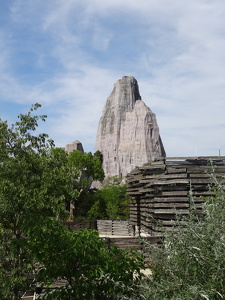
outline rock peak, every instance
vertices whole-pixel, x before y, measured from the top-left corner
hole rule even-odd
[[[119,176],[126,176],[132,169],[145,163],[154,158],[158,157],[165,156],[164,148],[159,134],[159,130],[155,115],[145,104],[141,99],[137,80],[132,76],[124,76],[116,82],[112,91],[107,100],[103,110],[102,116],[99,122],[95,148],[95,151],[100,150],[103,155],[103,166],[106,177],[118,175]]]
[[[71,143],[73,144],[67,144],[65,147],[65,151],[69,153],[73,151],[74,150],[78,150],[83,153],[84,153],[83,146],[81,142],[77,140],[76,140]]]

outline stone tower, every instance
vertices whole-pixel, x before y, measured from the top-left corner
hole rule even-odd
[[[100,150],[103,155],[103,167],[106,177],[117,175],[121,177],[125,176],[133,169],[137,166],[140,166],[152,159],[159,157],[165,157],[166,155],[160,136],[155,114],[145,104],[141,99],[141,98],[137,81],[133,76],[124,76],[114,84],[114,87],[112,92],[108,98],[104,107],[102,115],[99,122],[95,147],[95,151]]]

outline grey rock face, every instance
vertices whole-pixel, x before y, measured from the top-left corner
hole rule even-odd
[[[74,150],[78,150],[83,153],[84,153],[83,147],[81,142],[77,140],[76,140],[71,144],[67,144],[65,147],[65,151],[69,153],[73,151]]]
[[[141,99],[141,98],[137,81],[133,76],[125,76],[116,82],[113,90],[107,100],[99,123],[96,140],[95,151],[100,150],[103,155],[103,166],[106,177],[117,175],[120,176],[124,176],[137,166],[140,166],[152,159],[166,156],[166,154],[161,140],[155,114],[149,109]]]

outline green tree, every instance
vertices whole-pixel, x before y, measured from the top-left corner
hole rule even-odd
[[[89,190],[81,192],[78,200],[77,201],[76,209],[74,211],[74,216],[75,220],[93,220],[104,219],[108,219],[108,217],[106,211],[106,204],[105,200],[102,196],[100,190],[98,190],[94,188],[90,188]]]
[[[86,218],[87,212],[90,208],[93,202],[93,198],[90,197],[91,194],[93,194],[90,189],[92,184],[93,180],[97,180],[102,181],[104,178],[104,172],[102,168],[102,164],[99,158],[91,153],[83,153],[77,150],[75,150],[68,154],[67,161],[68,171],[70,175],[73,187],[79,194],[71,200],[71,204],[72,204],[74,208],[71,212],[75,218],[80,219]]]
[[[100,161],[102,166],[103,162],[103,155],[98,149],[94,154],[95,157],[99,158]]]
[[[7,122],[0,120],[0,255],[0,299],[6,298],[16,300],[29,288],[30,283],[29,276],[35,276],[45,287],[58,277],[68,280],[66,286],[59,291],[55,298],[53,293],[45,296],[49,299],[81,299],[85,293],[89,297],[97,295],[109,296],[122,290],[120,284],[131,287],[133,270],[139,270],[141,264],[139,256],[134,253],[121,252],[115,248],[109,249],[95,232],[81,231],[75,234],[64,228],[59,222],[67,219],[69,213],[66,207],[75,202],[89,185],[86,179],[91,177],[95,180],[101,180],[104,175],[99,158],[90,154],[82,154],[75,152],[68,154],[62,149],[54,148],[54,144],[47,134],[34,134],[40,120],[45,121],[46,116],[39,116],[31,115],[41,106],[35,103],[27,114],[20,114],[18,122],[9,127]]]
[[[46,116],[32,116],[32,112],[38,109],[41,105],[35,104],[27,114],[19,116],[19,121],[10,127],[8,126],[7,122],[0,120],[0,229],[1,242],[0,251],[0,289],[2,296],[12,299],[19,299],[21,291],[25,290],[29,284],[28,275],[34,272],[32,261],[29,259],[30,254],[27,248],[27,239],[24,233],[27,222],[35,216],[43,217],[46,216],[51,216],[64,219],[68,214],[65,208],[66,197],[74,199],[76,192],[72,189],[71,180],[65,165],[67,158],[64,151],[59,149],[52,149],[54,144],[47,134],[32,135],[38,126],[39,120],[45,121]]]
[[[126,184],[121,184],[121,179],[116,176],[107,179],[106,182],[101,189],[90,188],[82,191],[77,199],[76,204],[76,208],[74,212],[74,216],[76,220],[82,220],[88,219],[92,220],[101,219],[129,219],[129,197],[126,193]]]
[[[106,183],[101,191],[102,195],[106,202],[106,207],[107,205],[106,212],[110,219],[128,219],[129,217],[129,201],[130,201],[129,197],[126,193],[126,184],[121,184],[121,179],[115,176],[116,177],[109,178],[107,183]]]
[[[102,181],[104,178],[104,172],[101,165],[102,165],[101,160],[90,152],[88,153],[83,153],[77,150],[73,150],[75,151],[70,152],[68,158],[69,163],[73,166],[79,170],[83,171],[80,175],[81,186],[83,183],[85,188],[87,182],[83,181],[86,179],[97,180]]]
[[[29,226],[28,234],[30,243],[29,245],[34,259],[40,266],[36,279],[39,284],[43,289],[43,294],[42,299],[58,299],[62,300],[83,299],[116,299],[116,295],[120,293],[128,295],[134,286],[133,277],[135,270],[140,277],[140,269],[143,265],[141,255],[134,251],[123,251],[118,249],[114,246],[110,247],[99,237],[97,231],[83,229],[75,232],[67,230],[59,223],[51,218],[39,219]],[[61,287],[52,289],[51,286],[56,280],[64,282]]]
[[[89,218],[97,218],[105,215],[105,218],[110,219],[129,219],[129,197],[126,193],[126,184],[122,184],[120,178],[116,176],[108,178],[105,184],[101,189],[96,192],[94,196],[96,201],[93,204],[88,213]],[[103,210],[104,207],[104,212]]]

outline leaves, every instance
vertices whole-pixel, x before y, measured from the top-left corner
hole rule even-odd
[[[109,249],[99,237],[97,232],[84,230],[75,233],[65,229],[61,221],[66,220],[69,214],[67,207],[81,199],[80,195],[85,193],[88,189],[92,180],[102,180],[104,176],[100,153],[94,155],[77,151],[67,154],[63,149],[55,148],[52,140],[45,133],[34,135],[40,120],[45,121],[46,115],[38,116],[32,114],[39,108],[41,104],[34,104],[28,113],[19,115],[19,121],[9,127],[7,122],[0,120],[0,261],[0,298],[20,299],[22,294],[29,288],[30,283],[29,276],[36,275],[38,280],[45,288],[58,278],[66,280],[66,285],[49,293],[46,289],[46,294],[42,299],[90,299],[94,298],[101,299],[113,297],[117,292],[128,291],[133,283],[133,272],[142,266],[141,258],[137,253],[121,251],[113,247]]]
[[[104,172],[101,165],[101,161],[97,156],[93,155],[92,154],[91,152],[87,153],[83,153],[77,150],[75,150],[70,153],[69,154],[68,160],[71,165],[71,166],[75,166],[76,169],[81,170],[83,171],[83,175],[82,173],[81,176],[80,180],[82,181],[82,179],[92,177],[92,180],[97,180],[102,181],[104,178]]]
[[[20,120],[10,127],[7,122],[0,120],[0,226],[2,243],[0,249],[0,289],[2,294],[11,299],[19,299],[21,293],[27,289],[29,282],[28,275],[33,272],[33,262],[30,256],[25,231],[27,224],[36,216],[42,217],[51,216],[65,218],[68,214],[65,208],[65,202],[71,200],[75,193],[70,181],[70,175],[65,167],[67,160],[64,150],[52,150],[53,142],[49,139],[47,134],[34,135],[33,133],[37,128],[39,120],[45,120],[46,116],[32,116],[32,112],[39,108],[40,104],[35,104],[27,114],[18,116]]]
[[[53,292],[55,299],[67,299],[67,297],[74,297],[71,299],[104,299],[105,296],[109,299],[119,292],[127,293],[133,284],[133,273],[142,267],[142,259],[140,255],[134,251],[125,251],[119,250],[115,247],[109,248],[99,236],[97,231],[85,229],[73,232],[66,229],[52,218],[37,220],[35,227],[30,226],[28,232],[30,242],[30,246],[35,260],[39,262],[43,267],[37,275],[38,282],[46,286],[46,282],[52,283],[56,280],[64,280],[65,287]],[[46,289],[44,299],[51,299],[51,290]]]

